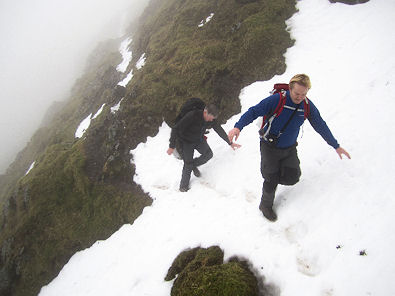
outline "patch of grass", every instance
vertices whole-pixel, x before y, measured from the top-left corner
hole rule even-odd
[[[284,0],[276,1],[259,1],[243,4],[233,1],[221,1],[187,0],[182,2],[170,0],[155,8],[151,7],[142,18],[144,22],[140,28],[141,35],[136,38],[137,42],[133,44],[135,51],[147,53],[146,65],[127,88],[135,88],[139,90],[138,100],[144,104],[149,103],[163,115],[170,126],[178,110],[187,97],[197,96],[209,103],[214,103],[220,107],[223,120],[240,111],[238,96],[241,88],[257,80],[265,80],[285,71],[284,53],[293,43],[286,29],[285,20],[295,12],[295,1]],[[210,13],[214,13],[212,20],[203,27],[197,27],[201,20],[206,18]]]
[[[1,234],[3,240],[12,239],[12,249],[5,263],[12,263],[20,268],[10,272],[9,277],[16,282],[13,295],[32,295],[37,294],[42,285],[49,282],[53,275],[58,272],[71,256],[77,251],[90,246],[94,241],[107,238],[121,226],[126,223],[131,223],[140,215],[143,208],[150,204],[150,200],[137,187],[128,191],[123,191],[116,187],[106,184],[93,184],[84,171],[86,159],[84,155],[83,146],[80,141],[70,149],[61,145],[56,145],[49,148],[32,175],[22,180],[20,184],[21,188],[27,189],[27,199],[18,194],[17,200],[17,214],[14,219],[8,220],[15,232],[10,233],[11,226],[6,228],[6,232]]]

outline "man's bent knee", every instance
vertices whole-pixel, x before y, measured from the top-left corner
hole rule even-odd
[[[208,159],[209,160],[213,157],[213,153],[211,149],[206,153],[207,160]]]
[[[188,160],[190,161],[184,161],[184,168],[186,169],[190,169],[191,171],[194,166],[194,164],[193,160]]]
[[[301,173],[300,169],[285,167],[282,170],[280,178],[280,184],[285,185],[292,185],[296,184],[299,180],[301,175]]]

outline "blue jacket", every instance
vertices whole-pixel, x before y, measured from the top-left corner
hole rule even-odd
[[[275,110],[275,109],[279,103],[280,98],[280,94],[277,93],[266,98],[256,105],[249,108],[247,112],[244,113],[235,125],[240,131],[246,126],[252,122],[258,117],[267,115]],[[280,148],[288,148],[296,143],[300,128],[304,121],[304,112],[305,100],[300,105],[297,112],[288,125],[283,133],[279,136],[277,147]],[[335,139],[327,125],[320,115],[318,110],[309,98],[308,100],[310,113],[309,111],[308,120],[316,132],[319,133],[326,142],[335,149],[339,147],[337,140]],[[292,102],[289,91],[286,92],[286,103],[280,115],[274,119],[271,126],[270,133],[277,136],[292,114],[297,105]]]

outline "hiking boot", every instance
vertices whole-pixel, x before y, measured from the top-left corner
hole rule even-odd
[[[180,186],[179,191],[182,192],[187,192],[189,189],[189,187],[184,187]]]
[[[199,169],[196,167],[194,167],[193,170],[193,174],[197,177],[201,177],[201,173]]]
[[[272,207],[266,207],[262,205],[260,205],[259,208],[262,212],[265,218],[267,218],[269,221],[274,222],[277,220],[277,216],[275,212],[273,211]]]

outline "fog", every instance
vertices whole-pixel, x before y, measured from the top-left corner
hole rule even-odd
[[[122,36],[133,18],[140,14],[149,0],[85,0],[81,1],[73,0],[0,0],[0,173],[4,173],[9,164],[14,160],[18,152],[24,147],[40,124],[47,109],[53,101],[59,101],[66,98],[76,78],[80,76],[85,65],[86,58],[95,47],[99,41]]]

